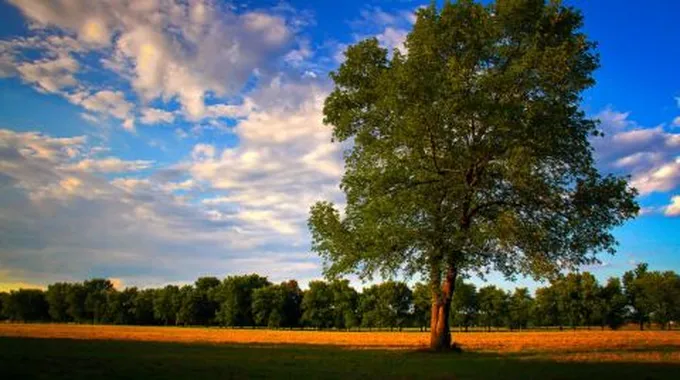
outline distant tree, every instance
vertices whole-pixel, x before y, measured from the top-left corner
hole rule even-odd
[[[601,288],[599,296],[600,304],[600,310],[599,314],[602,326],[607,326],[613,330],[617,329],[623,325],[625,321],[626,305],[626,297],[624,296],[619,278],[613,277],[610,278],[605,286]]]
[[[0,321],[5,320],[9,318],[5,310],[8,304],[9,298],[10,296],[8,292],[0,292]]]
[[[596,316],[600,303],[599,297],[601,289],[597,279],[589,272],[581,272],[580,291],[580,303],[582,324],[589,326],[593,324],[597,324],[598,320]]]
[[[497,327],[503,325],[504,319],[507,314],[507,294],[502,290],[492,285],[481,287],[478,293],[479,315],[480,324],[485,327],[490,331],[492,327]]]
[[[403,328],[408,322],[410,315],[412,300],[412,294],[407,285],[401,282],[388,281],[380,284],[376,284],[364,289],[360,298],[359,306],[359,310],[362,320],[361,325],[366,327]]]
[[[291,327],[299,325],[301,314],[302,291],[299,288],[296,281],[292,280],[276,285],[267,286],[257,289],[253,292],[252,301],[253,318],[257,325],[266,326],[275,328],[284,327]]]
[[[359,296],[356,290],[350,286],[348,280],[336,280],[329,283],[333,294],[333,301],[334,327],[339,328],[351,328],[359,326],[358,307],[358,302]]]
[[[8,303],[9,305],[9,300],[10,294],[7,292],[0,292],[0,320],[4,320],[9,319],[9,315],[8,315],[6,310]]]
[[[180,292],[179,287],[173,285],[169,285],[161,289],[156,290],[153,303],[154,313],[155,318],[160,321],[165,325],[175,325],[177,322],[177,318],[180,306]]]
[[[195,323],[205,325],[209,325],[213,323],[219,307],[219,304],[216,299],[216,293],[221,284],[221,282],[215,277],[202,277],[197,279],[194,285],[195,291],[191,297],[197,301],[196,306]]]
[[[381,322],[382,327],[396,327],[400,330],[407,325],[412,302],[412,292],[404,282],[387,281],[379,284],[379,308],[381,315]]]
[[[220,305],[217,314],[217,321],[223,325],[228,326],[252,326],[255,324],[252,313],[252,294],[257,289],[270,285],[267,279],[256,274],[251,275],[233,276],[227,277],[215,291],[215,299]]]
[[[103,322],[107,311],[107,303],[108,293],[115,290],[110,280],[105,279],[95,278],[84,282],[83,285],[86,295],[84,303],[84,308],[89,320],[90,320],[94,323],[99,323]]]
[[[516,288],[508,300],[508,313],[509,327],[512,329],[526,329],[531,318],[531,312],[533,308],[533,303],[534,301],[527,288],[519,287],[521,288]]]
[[[569,273],[556,284],[562,312],[569,326],[574,327],[584,324],[583,313],[582,296],[581,275],[577,273]]]
[[[595,83],[592,74],[598,65],[597,53],[582,31],[582,16],[576,9],[555,2],[500,0],[486,5],[468,1],[446,2],[440,9],[434,4],[418,11],[415,23],[405,42],[405,52],[383,50],[375,37],[347,48],[345,61],[331,76],[335,87],[324,103],[324,122],[333,126],[333,140],[353,142],[345,157],[345,173],[341,183],[347,199],[343,218],[333,204],[321,201],[312,207],[309,222],[313,239],[312,248],[326,260],[326,274],[331,277],[348,273],[368,277],[378,272],[389,275],[401,270],[409,275],[418,273],[429,282],[432,295],[431,348],[441,350],[450,348],[449,311],[457,275],[497,267],[508,277],[521,272],[539,277],[596,261],[596,252],[613,251],[615,240],[609,229],[638,214],[638,207],[625,178],[601,175],[596,168],[590,141],[598,127],[578,106],[582,92]]]
[[[648,287],[645,279],[648,275],[648,267],[646,263],[642,263],[637,265],[634,270],[625,272],[623,276],[624,293],[631,308],[631,319],[638,323],[640,331],[644,329],[644,324],[648,322],[652,308],[652,301],[647,290]]]
[[[358,313],[361,321],[360,324],[363,327],[380,327],[382,323],[379,306],[380,300],[380,290],[377,284],[375,284],[368,287],[364,288],[359,297]]]
[[[179,300],[179,307],[177,315],[177,324],[184,325],[206,324],[210,320],[214,317],[204,315],[200,315],[201,311],[205,312],[205,310],[201,310],[205,301],[204,294],[196,288],[195,288],[190,285],[180,287],[178,296]]]
[[[40,321],[45,321],[49,320],[49,307],[45,298],[45,294],[42,290],[34,289],[20,289],[15,291],[11,291],[4,307],[5,313],[10,320],[27,322]]]
[[[280,284],[283,294],[283,320],[280,327],[293,327],[300,326],[301,322],[303,293],[296,280],[290,280]]]
[[[564,316],[562,313],[560,301],[558,292],[557,285],[553,283],[549,286],[536,289],[536,295],[532,312],[534,323],[541,326],[558,326],[562,327],[564,323]]]
[[[282,307],[279,302],[280,298],[280,288],[276,285],[270,285],[253,290],[252,298],[252,311],[254,323],[259,326],[279,327],[281,321]]]
[[[428,285],[419,282],[415,284],[413,291],[413,321],[415,326],[420,328],[421,332],[425,328],[429,327],[430,323],[431,303],[431,293]]]
[[[304,325],[320,329],[332,327],[334,322],[333,301],[333,290],[326,281],[310,281],[308,290],[304,292],[302,303],[302,321]]]
[[[479,305],[476,287],[472,284],[464,282],[462,278],[459,278],[456,283],[455,290],[453,294],[451,316],[453,325],[465,327],[464,328],[467,333],[469,327],[473,324],[479,311]]]
[[[87,291],[83,284],[79,283],[75,283],[70,285],[66,300],[68,305],[67,312],[71,319],[79,323],[91,321],[91,319],[86,309],[85,304],[87,297]]]
[[[152,325],[156,323],[154,308],[154,302],[156,291],[153,289],[147,289],[139,291],[135,288],[129,288],[125,290],[130,292],[132,297],[132,308],[131,313],[136,324],[143,325]]]
[[[643,290],[649,300],[651,321],[657,323],[665,330],[668,326],[669,322],[680,318],[680,276],[672,271],[658,272],[660,271],[653,271],[646,274],[641,281]]]
[[[52,321],[59,322],[67,322],[73,319],[67,310],[69,309],[68,296],[71,291],[72,285],[68,283],[55,283],[48,286],[46,293],[46,297],[49,307],[49,314]]]

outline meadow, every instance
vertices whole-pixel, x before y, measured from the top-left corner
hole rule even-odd
[[[9,378],[145,378],[358,378],[436,378],[440,379],[517,378],[567,379],[571,378],[652,379],[680,378],[680,331],[625,331],[483,332],[456,333],[453,338],[463,347],[464,353],[434,354],[426,350],[428,334],[417,332],[354,332],[121,326],[63,325],[57,324],[0,324],[0,365]]]

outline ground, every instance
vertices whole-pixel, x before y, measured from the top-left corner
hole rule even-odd
[[[263,330],[55,325],[6,325],[0,325],[0,372],[3,378],[85,379],[108,378],[132,379],[285,378],[385,378],[484,379],[488,378],[519,379],[680,379],[680,332],[676,331],[604,331],[500,333],[459,333],[453,337],[466,351],[461,354],[432,354],[423,349],[427,340],[427,333],[277,331]]]

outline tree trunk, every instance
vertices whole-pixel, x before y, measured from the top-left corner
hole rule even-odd
[[[433,290],[432,299],[430,333],[430,348],[435,351],[443,351],[451,349],[452,342],[449,321],[449,316],[450,312],[452,295],[454,290],[456,276],[457,274],[454,268],[450,268],[447,272],[446,277],[439,292]]]
[[[645,321],[641,320],[640,319],[639,326],[640,331],[643,331],[644,329],[644,322]]]

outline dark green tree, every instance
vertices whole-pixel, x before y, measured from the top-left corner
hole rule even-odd
[[[508,300],[508,322],[510,328],[522,330],[527,328],[531,317],[531,312],[533,308],[533,303],[534,301],[527,288],[519,287],[521,288],[516,288]]]
[[[155,293],[153,303],[154,315],[156,319],[160,321],[165,325],[173,325],[177,324],[177,318],[180,307],[180,288],[174,285],[169,285],[163,288],[155,290]]]
[[[429,327],[430,322],[431,300],[431,293],[428,285],[420,282],[415,284],[413,291],[413,321],[415,326],[420,328],[421,332],[425,328]]]
[[[648,292],[647,293],[648,283],[645,278],[648,277],[648,266],[645,262],[637,265],[634,270],[625,272],[623,276],[624,293],[627,299],[627,304],[632,307],[631,314],[631,319],[638,323],[640,331],[644,329],[644,324],[649,322],[650,315],[652,310],[652,301]]]
[[[255,324],[252,313],[252,294],[257,289],[270,285],[267,279],[256,274],[236,276],[228,276],[215,291],[215,300],[220,304],[217,314],[217,321],[223,325],[228,326],[254,326]]]
[[[333,290],[326,281],[311,281],[309,284],[309,289],[305,291],[302,301],[302,321],[304,325],[320,329],[332,327],[334,321],[333,298]]]
[[[9,303],[9,299],[10,295],[8,292],[0,292],[0,320],[4,320],[9,319],[9,315],[7,313],[6,308]]]
[[[88,320],[94,323],[100,323],[105,322],[105,318],[107,311],[107,300],[109,292],[115,291],[112,283],[108,279],[94,278],[96,279],[86,280],[83,284],[85,293],[84,308]]]
[[[582,16],[576,9],[541,0],[501,0],[485,5],[463,0],[421,9],[405,43],[406,53],[395,51],[391,55],[373,38],[347,48],[344,64],[330,75],[336,86],[324,103],[324,122],[333,126],[333,140],[353,142],[345,155],[345,172],[341,185],[347,200],[343,218],[330,202],[319,202],[311,208],[309,220],[313,249],[325,259],[325,275],[333,277],[353,272],[366,279],[378,272],[384,276],[420,274],[430,284],[432,305],[430,347],[437,350],[450,348],[449,313],[457,275],[496,269],[510,278],[519,273],[538,277],[597,261],[597,252],[612,251],[616,241],[609,230],[638,213],[634,192],[623,178],[601,175],[595,167],[590,139],[598,135],[597,124],[579,109],[580,94],[594,83],[592,75],[599,62],[593,45],[582,32]]]
[[[209,325],[213,323],[216,314],[219,307],[219,304],[215,298],[217,290],[222,283],[215,277],[199,277],[194,284],[195,289],[195,293],[192,297],[197,300],[196,308],[195,323],[205,325]]]
[[[203,294],[196,288],[186,284],[179,289],[179,307],[177,317],[177,324],[188,326],[189,325],[201,324],[206,325],[208,321],[214,318],[214,315],[200,315],[201,311],[206,312],[200,308],[204,305],[205,299]]]
[[[606,285],[601,288],[599,296],[600,308],[599,316],[601,317],[601,326],[607,326],[613,330],[617,329],[623,325],[625,321],[626,307],[626,299],[623,293],[621,283],[619,278],[614,277],[609,279]]]
[[[560,305],[559,295],[555,285],[551,283],[551,285],[537,289],[532,311],[532,319],[535,325],[542,326],[558,326],[562,327],[564,323],[564,317]]]
[[[125,290],[130,292],[132,297],[132,308],[131,313],[136,324],[143,325],[151,325],[156,324],[154,309],[155,289],[150,289],[138,290],[135,288],[129,288]]]
[[[502,290],[492,285],[481,287],[478,293],[479,317],[480,324],[485,327],[490,331],[492,327],[498,327],[503,325],[505,316],[507,315],[507,294]]]
[[[68,298],[72,285],[68,283],[56,283],[48,286],[46,293],[46,297],[49,307],[49,314],[52,321],[59,322],[68,322],[72,319],[68,312],[69,307]]]
[[[45,297],[45,292],[38,289],[20,289],[15,291],[11,291],[4,307],[4,311],[8,318],[13,321],[31,322],[38,321],[49,321],[49,307]]]
[[[334,327],[348,329],[359,326],[358,307],[358,302],[359,296],[356,290],[350,286],[348,280],[335,280],[330,283],[330,286],[333,293],[333,301]]]
[[[659,324],[662,329],[666,329],[671,321],[680,319],[680,276],[672,271],[658,272],[660,271],[651,271],[642,279],[642,286],[650,302],[651,312],[651,321]]]
[[[80,283],[75,283],[70,286],[66,299],[68,305],[67,312],[71,319],[79,323],[87,322],[92,320],[85,307],[85,302],[88,294],[86,288]]]
[[[456,283],[455,290],[453,294],[452,304],[451,319],[453,324],[464,328],[467,333],[469,327],[473,324],[479,311],[479,303],[476,288],[473,284],[464,282],[462,278],[459,278]]]

